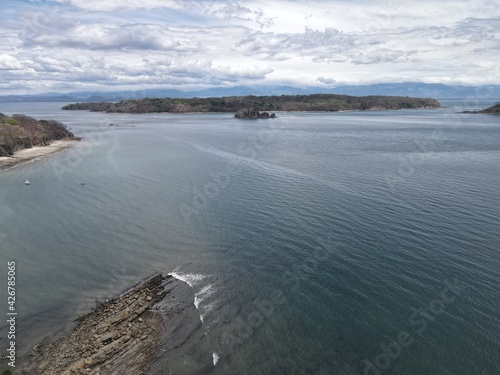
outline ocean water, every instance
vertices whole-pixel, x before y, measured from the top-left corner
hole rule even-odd
[[[190,341],[155,365],[156,373],[271,374],[341,374],[455,375],[500,374],[500,117],[455,113],[462,110],[490,105],[494,102],[448,102],[448,109],[323,113],[278,113],[279,119],[248,121],[233,119],[231,114],[109,114],[59,110],[64,103],[0,103],[0,113],[20,113],[63,122],[84,139],[73,148],[0,172],[0,265],[7,277],[7,261],[17,261],[18,351],[26,351],[40,338],[66,325],[79,314],[157,271],[170,273],[192,286],[205,340]],[[7,314],[7,293],[4,287],[0,292],[0,313]],[[7,349],[6,323],[0,323],[0,346]]]

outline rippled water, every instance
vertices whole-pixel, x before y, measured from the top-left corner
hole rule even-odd
[[[281,113],[276,120],[241,121],[228,114],[204,114],[182,115],[160,114],[134,115],[60,111],[61,103],[0,103],[0,112],[25,114],[62,121],[85,139],[72,149],[0,173],[0,259],[3,264],[12,259],[17,261],[20,346],[26,347],[102,299],[109,297],[157,270],[170,273],[193,286],[206,340],[188,344],[162,365],[179,373],[212,372],[216,374],[500,374],[500,292],[500,117],[455,114],[461,103],[448,103],[456,108],[375,112],[311,113]],[[6,294],[2,289],[0,306],[6,312]],[[5,326],[1,326],[1,346],[6,346]],[[29,188],[22,183],[27,177],[31,182]]]

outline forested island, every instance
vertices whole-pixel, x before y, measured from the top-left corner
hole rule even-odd
[[[479,111],[465,111],[461,113],[478,114],[487,114],[500,115],[500,102],[499,102],[492,106]]]
[[[0,157],[7,156],[11,156],[17,151],[30,148],[37,146],[47,146],[52,142],[58,140],[76,140],[74,134],[62,123],[52,120],[37,120],[31,117],[22,115],[16,115],[8,116],[0,113]]]
[[[107,102],[91,103],[77,103],[64,106],[62,110],[87,110],[99,112],[118,113],[156,113],[160,112],[179,113],[222,112],[237,112],[246,108],[252,108],[258,111],[334,111],[357,110],[388,110],[426,108],[440,108],[441,104],[437,100],[429,98],[415,98],[396,96],[365,96],[361,97],[344,95],[328,94],[315,94],[311,95],[252,96],[237,96],[202,98],[147,98],[135,100],[124,100],[114,103]]]

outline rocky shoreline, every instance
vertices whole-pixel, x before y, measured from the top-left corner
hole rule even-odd
[[[172,276],[159,274],[153,277],[118,297],[107,301],[101,304],[88,314],[78,319],[76,327],[67,335],[51,343],[49,338],[34,346],[32,352],[25,358],[21,358],[22,367],[16,369],[16,374],[30,375],[34,374],[55,375],[83,374],[100,375],[112,374],[135,375],[149,373],[152,364],[157,361],[168,348],[173,349],[180,347],[202,326],[194,305],[194,295],[189,286]],[[167,344],[165,332],[178,332],[178,334],[169,336]]]
[[[493,106],[486,108],[482,110],[476,111],[464,111],[460,113],[469,114],[485,114],[500,115],[500,102],[498,102],[493,105]]]

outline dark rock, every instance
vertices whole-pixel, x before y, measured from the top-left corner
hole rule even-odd
[[[234,117],[236,118],[247,119],[257,119],[259,115],[259,111],[258,111],[253,107],[249,107],[251,108],[245,108],[240,110],[236,113]]]
[[[250,108],[245,108],[240,110],[236,113],[234,117],[236,118],[245,119],[261,119],[276,118],[276,116],[274,113],[270,115],[268,112],[259,112],[256,108],[252,107],[248,107]]]
[[[21,375],[42,374],[46,375],[73,374],[111,374],[130,375],[147,373],[151,366],[157,363],[162,355],[166,355],[175,349],[166,350],[177,341],[185,342],[195,334],[194,344],[204,337],[198,313],[194,304],[194,296],[190,287],[186,284],[170,276],[159,274],[129,290],[122,295],[101,304],[94,310],[79,319],[75,328],[66,335],[46,345],[36,345],[29,357],[23,358],[24,362],[16,371]],[[163,301],[166,288],[177,294],[183,302],[175,306]],[[162,369],[150,373],[157,374],[164,373]],[[173,356],[179,355],[172,352]],[[163,361],[161,366],[166,366]]]

